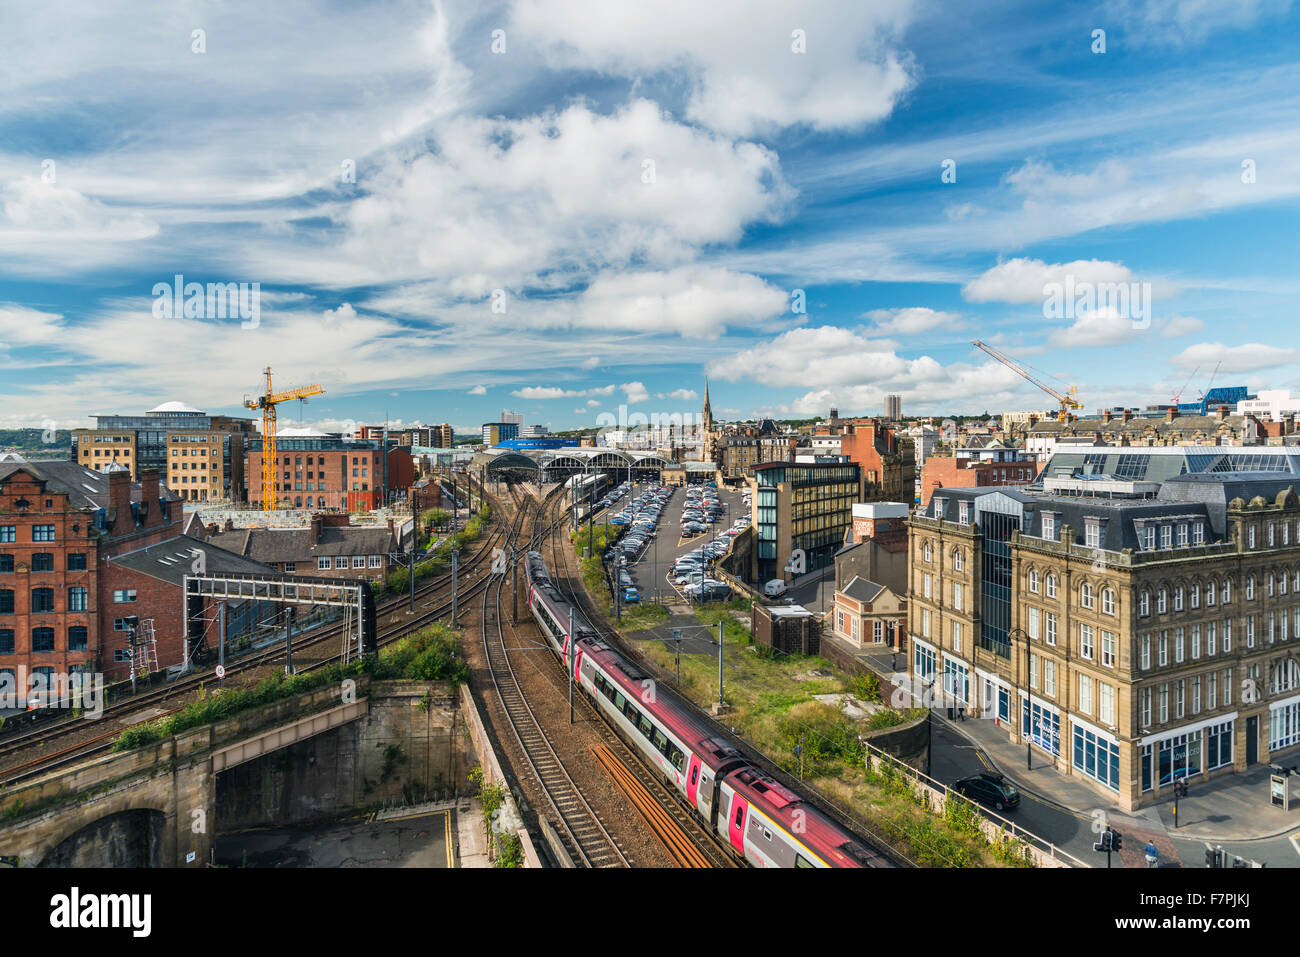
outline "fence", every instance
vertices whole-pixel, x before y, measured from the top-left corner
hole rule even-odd
[[[1090,867],[1084,861],[996,813],[978,807],[981,832],[992,846],[1006,840],[1023,841],[1025,857],[1037,867]],[[950,799],[972,804],[968,799],[886,752],[864,741],[863,746],[866,751],[866,762],[871,771],[881,773],[883,767],[899,770],[909,781],[910,788],[914,796],[923,800],[924,805],[939,814],[943,813]]]

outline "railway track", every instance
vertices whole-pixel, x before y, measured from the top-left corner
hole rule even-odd
[[[683,866],[737,867],[737,862],[679,798],[677,792],[666,785],[658,772],[647,764],[616,732],[604,713],[592,705],[584,695],[575,695],[575,705],[594,720],[590,725],[598,730],[606,750],[614,761],[635,772],[633,778],[641,787],[642,795],[628,795],[671,855]],[[583,611],[595,625],[580,585],[576,586],[572,583],[580,579],[564,533],[564,516],[549,523],[552,558],[552,578],[575,606]],[[625,780],[602,760],[601,765],[626,793]],[[685,844],[693,848],[693,855],[684,850]]]
[[[501,591],[507,576],[501,574],[484,592],[482,598],[482,626],[485,651],[492,683],[515,738],[559,823],[559,839],[574,862],[590,867],[630,867],[630,862],[576,785],[563,765],[522,690],[510,658],[501,611]],[[543,505],[537,505],[539,525],[544,517]],[[535,528],[530,544],[539,536]],[[531,506],[520,508],[520,516]]]
[[[107,752],[123,729],[138,722],[127,722],[91,737],[0,771],[0,783],[9,786]],[[204,675],[116,703],[105,715],[111,710],[118,713],[154,708],[170,699],[184,694],[211,678]],[[0,760],[21,750],[48,744],[85,726],[81,721],[75,719],[5,743],[0,752]],[[421,627],[448,615],[453,607],[449,598],[424,613],[404,620],[377,635],[377,646],[382,647]],[[456,599],[457,610],[462,613],[471,609],[476,598],[487,590],[493,576],[486,573],[476,580],[462,580]],[[489,536],[473,557],[480,565],[504,539],[510,545],[522,527],[521,517],[517,516],[508,529],[500,529],[503,534]],[[281,646],[227,669],[229,674],[249,670],[279,658],[284,653]],[[341,652],[318,659],[295,669],[297,673],[312,671],[343,659]],[[339,636],[341,628],[294,646],[295,653]],[[180,709],[175,708],[148,714],[139,721],[156,720]],[[409,601],[409,597],[401,597],[383,607],[386,613]],[[425,593],[436,588],[439,580],[426,586]],[[450,584],[450,576],[445,576],[445,582]]]

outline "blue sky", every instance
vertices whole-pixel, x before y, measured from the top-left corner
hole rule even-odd
[[[969,345],[977,337],[1022,358],[1057,388],[1074,383],[1086,408],[1167,401],[1182,386],[1193,399],[1222,362],[1216,383],[1300,389],[1296,327],[1300,126],[1300,13],[1289,0],[1112,0],[1106,3],[746,2],[611,4],[537,0],[531,3],[133,4],[127,13],[89,4],[7,11],[0,62],[0,424],[82,426],[93,413],[138,411],[170,399],[233,414],[270,364],[281,386],[320,381],[328,392],[305,407],[309,423],[450,421],[466,431],[510,408],[557,429],[595,425],[601,412],[697,412],[706,374],[719,417],[879,412],[891,391],[915,414],[1047,407],[1051,400]],[[178,274],[187,281],[260,283],[260,322],[155,315],[153,286]],[[1150,316],[1101,307],[1060,318],[1044,314],[1044,286],[1070,282],[1148,284]]]

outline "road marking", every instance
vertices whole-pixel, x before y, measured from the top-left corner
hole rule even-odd
[[[444,812],[445,828],[445,843],[448,866],[449,869],[454,869],[453,844],[451,826],[451,810]]]
[[[1289,835],[1289,840],[1296,852],[1300,855],[1300,840],[1297,839],[1300,837],[1300,831],[1295,834]]]

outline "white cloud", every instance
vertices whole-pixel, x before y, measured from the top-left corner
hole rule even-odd
[[[1134,339],[1149,333],[1149,325],[1145,327],[1138,324],[1130,317],[1122,317],[1112,308],[1087,313],[1079,317],[1070,327],[1053,331],[1048,340],[1050,345],[1066,348],[1073,347],[1088,347],[1114,345]]]
[[[603,387],[597,387],[580,390],[567,390],[557,387],[526,387],[511,391],[511,395],[520,398],[534,400],[540,400],[589,396],[594,395],[609,395],[613,393],[615,387],[611,384]]]
[[[970,302],[1000,302],[1017,304],[1042,303],[1046,297],[1045,287],[1054,283],[1065,284],[1067,277],[1073,277],[1072,283],[1131,282],[1132,272],[1120,263],[1096,260],[1079,260],[1068,263],[1048,264],[1039,259],[1016,258],[1000,263],[963,287],[962,296]]]
[[[1171,316],[1159,324],[1162,336],[1166,338],[1176,338],[1197,333],[1203,331],[1206,324],[1201,320],[1194,317],[1182,316]]]
[[[1229,29],[1245,29],[1265,20],[1281,16],[1291,9],[1291,0],[1171,0],[1111,0],[1103,7],[1106,17],[1123,23],[1125,42],[1136,46],[1179,47],[1202,43],[1212,34]]]
[[[1244,373],[1275,367],[1300,361],[1300,349],[1289,349],[1258,343],[1250,343],[1234,346],[1227,346],[1218,342],[1197,344],[1189,347],[1169,360],[1171,364],[1177,366],[1203,366],[1208,368],[1221,362],[1221,373]]]
[[[13,303],[1,303],[0,308],[0,350],[21,346],[38,346],[53,347],[59,345],[61,337],[66,334],[63,315],[45,312]]]
[[[470,395],[485,395],[487,390],[484,385],[476,385],[466,393]]]
[[[626,394],[628,405],[635,404],[647,401],[650,397],[648,392],[643,384],[639,381],[624,383],[619,386]]]
[[[787,313],[789,300],[786,292],[755,276],[714,267],[696,265],[660,272],[634,272],[604,275],[592,282],[579,299],[577,307],[582,322],[608,328],[644,331],[668,331],[705,338],[716,338],[732,326],[751,328]]]
[[[955,313],[938,311],[925,307],[908,307],[893,309],[881,309],[869,311],[862,317],[872,320],[875,324],[871,334],[888,335],[910,335],[940,329],[950,329],[958,327],[961,323],[960,316]]]
[[[579,363],[579,367],[586,370],[594,370],[599,364],[599,357],[595,356],[592,356]]]
[[[699,398],[698,394],[695,390],[682,388],[666,394],[666,397],[678,400],[694,400]]]
[[[894,40],[910,22],[916,5],[910,0],[874,0],[843,4],[811,0],[794,9],[779,0],[717,0],[703,5],[692,0],[663,0],[655,4],[593,4],[579,0],[536,0],[514,6],[513,29],[544,47],[553,66],[587,68],[637,79],[661,73],[688,86],[687,118],[740,137],[783,126],[805,125],[818,130],[856,128],[886,118],[914,80],[910,56]],[[803,31],[806,53],[794,53],[794,30]]]

